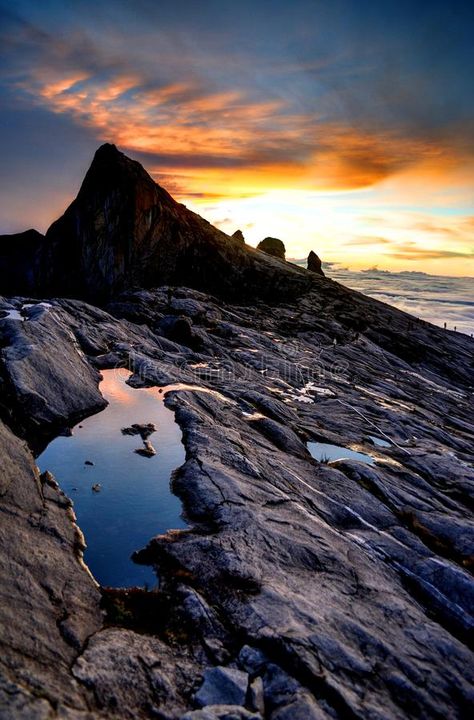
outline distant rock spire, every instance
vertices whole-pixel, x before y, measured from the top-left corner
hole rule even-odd
[[[240,242],[240,243],[245,244],[245,239],[243,234],[241,230],[239,229],[233,233],[232,237]]]
[[[307,260],[307,269],[324,277],[325,275],[322,269],[322,263],[320,258],[314,251],[310,251]]]

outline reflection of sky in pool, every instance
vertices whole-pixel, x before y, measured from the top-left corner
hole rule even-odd
[[[382,447],[391,447],[391,446],[390,442],[376,436],[369,435],[370,440],[377,446]]]
[[[374,460],[368,455],[345,448],[344,447],[330,444],[313,442],[308,442],[307,445],[309,451],[312,457],[321,462],[324,461],[332,461],[346,459],[358,460],[367,464],[374,464]]]
[[[124,382],[129,375],[126,371],[106,370],[100,388],[109,405],[104,411],[88,418],[75,427],[72,437],[57,437],[36,460],[41,471],[51,470],[64,492],[73,500],[78,523],[85,536],[88,547],[85,552],[85,561],[100,584],[118,587],[156,585],[156,578],[151,568],[134,564],[130,558],[133,551],[142,548],[155,535],[173,528],[184,528],[185,524],[181,517],[181,502],[170,492],[170,475],[185,459],[179,426],[175,423],[173,412],[166,408],[157,389],[133,389]],[[139,435],[131,436],[122,435],[121,428],[137,423],[155,423],[157,430],[149,439],[158,453],[150,459],[139,455],[133,451],[143,445]],[[93,492],[92,485],[100,483],[100,492]],[[93,466],[85,465],[86,460],[94,462]]]

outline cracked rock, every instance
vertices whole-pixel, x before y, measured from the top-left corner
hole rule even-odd
[[[204,674],[204,682],[195,695],[195,700],[198,705],[202,707],[210,705],[217,705],[221,704],[230,705],[244,705],[246,698],[248,683],[248,674],[242,671],[228,667],[218,666],[206,670]]]

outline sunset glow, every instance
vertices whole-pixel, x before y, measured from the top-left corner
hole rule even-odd
[[[97,144],[108,140],[143,163],[156,180],[181,201],[230,234],[239,227],[252,246],[268,234],[283,239],[289,257],[300,258],[314,248],[325,260],[356,268],[406,269],[456,275],[473,275],[474,155],[470,77],[460,72],[473,51],[461,15],[439,3],[421,3],[416,14],[408,3],[387,3],[382,39],[380,19],[370,3],[350,4],[336,2],[332,11],[324,3],[299,1],[293,5],[261,3],[235,13],[228,4],[205,3],[200,15],[185,1],[182,21],[167,3],[102,3],[100,9],[86,1],[64,9],[55,1],[39,5],[25,0],[14,5],[1,2],[4,57],[0,89],[5,102],[0,232],[13,232],[32,225],[43,231],[69,202]],[[76,158],[77,171],[72,161],[62,170],[66,154]],[[409,51],[404,37],[411,31]]]

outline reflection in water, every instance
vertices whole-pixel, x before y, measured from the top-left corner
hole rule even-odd
[[[369,435],[370,440],[377,446],[380,447],[387,447],[385,448],[391,447],[391,443],[376,436]]]
[[[187,527],[181,517],[181,502],[170,492],[170,475],[185,459],[180,430],[174,419],[174,413],[163,404],[164,393],[160,394],[156,388],[133,389],[124,382],[130,374],[124,370],[105,370],[100,388],[109,405],[105,410],[83,421],[74,428],[72,437],[57,437],[36,460],[41,471],[49,470],[54,474],[62,489],[73,501],[78,523],[85,536],[88,547],[83,558],[100,584],[118,587],[156,585],[156,578],[151,568],[134,564],[130,558],[132,553],[146,545],[153,536],[174,528]],[[121,429],[134,423],[153,423],[158,430],[149,437],[158,454],[150,458],[141,456],[133,451],[144,446],[139,435],[123,435]]]
[[[320,462],[324,462],[345,459],[357,460],[369,464],[374,464],[374,460],[368,455],[348,449],[344,447],[330,444],[313,442],[308,442],[307,445],[309,451],[313,458],[314,458]]]

